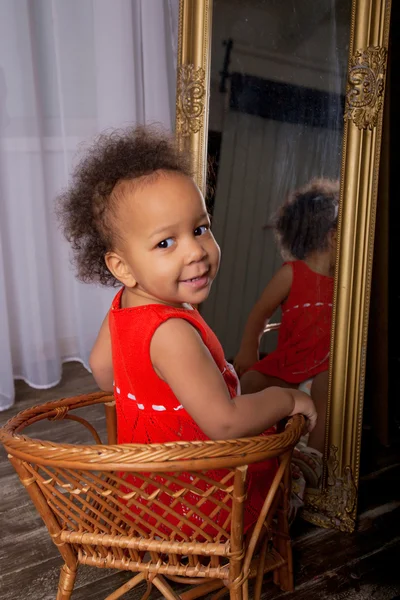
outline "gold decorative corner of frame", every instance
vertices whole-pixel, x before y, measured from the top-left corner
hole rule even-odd
[[[354,531],[356,515],[356,504],[358,492],[351,466],[344,466],[342,477],[337,475],[337,469],[338,465],[337,454],[338,448],[332,445],[329,450],[329,454],[327,460],[327,468],[328,474],[327,485],[324,489],[306,493],[304,514],[303,515],[306,520],[323,527],[333,527],[342,531],[350,532]]]

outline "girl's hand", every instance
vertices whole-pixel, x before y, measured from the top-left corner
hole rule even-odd
[[[298,390],[292,390],[293,394],[293,398],[295,403],[292,411],[289,416],[293,416],[295,414],[303,414],[307,420],[307,424],[306,422],[308,432],[311,432],[314,428],[316,424],[317,420],[317,412],[314,403],[309,395],[305,393]]]
[[[233,365],[237,374],[239,378],[251,367],[259,360],[258,352],[253,350],[254,351],[244,350],[240,350],[234,359]]]

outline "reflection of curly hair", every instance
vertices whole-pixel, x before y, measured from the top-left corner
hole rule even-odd
[[[302,260],[315,251],[323,251],[328,249],[328,233],[337,228],[337,221],[339,197],[339,181],[327,179],[313,179],[303,187],[292,192],[278,211],[274,219],[274,228],[282,253],[298,260]]]
[[[171,137],[155,127],[147,126],[114,131],[109,134],[102,134],[96,139],[74,171],[71,186],[57,200],[57,213],[64,235],[71,244],[78,278],[85,282],[95,282],[113,286],[119,284],[108,270],[104,260],[105,254],[112,249],[116,238],[115,211],[116,195],[112,193],[118,182],[135,180],[141,177],[153,174],[157,171],[171,171],[191,176],[188,158],[179,151]]]

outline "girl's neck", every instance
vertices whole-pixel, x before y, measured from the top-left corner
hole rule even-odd
[[[192,307],[188,304],[177,304],[166,302],[162,300],[149,296],[144,293],[143,294],[132,288],[125,287],[122,294],[121,301],[121,308],[130,308],[144,306],[152,304],[158,304],[164,306],[169,306],[175,308],[182,308],[187,309]]]
[[[332,259],[332,250],[328,250],[323,252],[316,252],[312,253],[305,258],[304,261],[311,270],[322,275],[332,277],[334,276],[334,262]]]

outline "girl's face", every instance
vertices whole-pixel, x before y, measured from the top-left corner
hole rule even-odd
[[[140,182],[122,182],[116,191],[120,197],[116,216],[120,239],[114,252],[110,252],[106,258],[107,266],[120,281],[135,295],[149,302],[164,303],[180,306],[184,303],[199,304],[208,297],[212,283],[217,273],[220,259],[220,250],[210,230],[210,223],[203,198],[198,188],[190,178],[180,174],[165,172],[159,172],[154,179]]]

